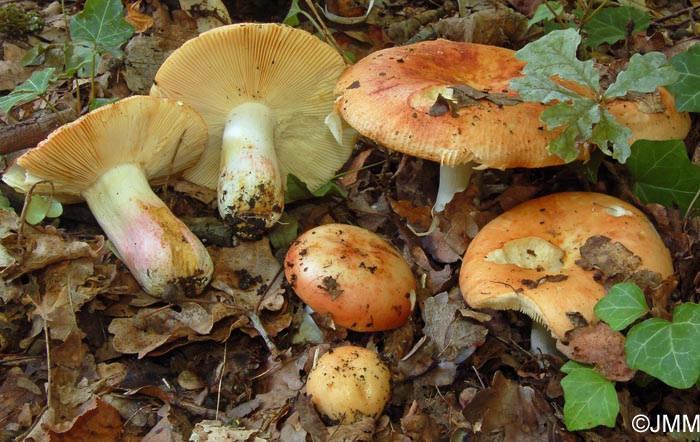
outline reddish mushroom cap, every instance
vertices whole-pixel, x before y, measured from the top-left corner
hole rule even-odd
[[[290,247],[285,259],[285,273],[296,294],[316,312],[331,313],[336,324],[355,331],[379,331],[400,327],[412,313],[415,301],[416,281],[410,267],[396,249],[377,235],[361,227],[339,224],[327,224],[312,229],[299,236]]]

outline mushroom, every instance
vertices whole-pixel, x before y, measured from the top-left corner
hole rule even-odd
[[[472,43],[454,42],[440,39],[385,49],[372,53],[344,71],[336,86],[336,108],[346,122],[361,134],[390,149],[440,163],[440,187],[435,202],[435,210],[440,212],[456,193],[467,187],[473,169],[493,168],[502,169],[519,167],[534,168],[564,164],[562,158],[547,153],[546,146],[560,134],[561,128],[549,131],[538,118],[546,106],[540,103],[522,102],[509,87],[510,80],[520,76],[525,63],[515,58],[515,51],[503,48]],[[618,122],[629,127],[634,134],[630,142],[639,139],[683,139],[690,129],[689,115],[675,111],[672,97],[664,88],[658,88],[665,111],[650,113],[642,112],[638,103],[618,99],[605,105]],[[581,143],[579,159],[586,159],[589,153],[587,144]],[[559,81],[566,86],[583,94],[581,85]]]
[[[460,287],[467,304],[476,309],[486,308],[521,311],[534,320],[533,331],[538,332],[537,324],[547,326],[552,337],[566,342],[566,332],[576,327],[581,317],[587,323],[594,321],[594,305],[606,294],[606,288],[599,279],[602,271],[587,265],[588,252],[601,254],[611,262],[627,257],[625,273],[648,271],[656,274],[659,283],[674,273],[671,255],[651,223],[636,207],[614,197],[592,192],[563,192],[542,197],[525,202],[505,212],[485,225],[472,240],[464,257],[459,278]],[[596,248],[595,242],[614,244],[620,252],[618,256],[612,256],[606,249]],[[536,349],[536,342],[531,346]]]
[[[194,107],[203,117],[209,128],[207,147],[198,164],[184,174],[186,180],[202,186],[217,190],[219,211],[222,217],[236,227],[241,238],[255,239],[278,220],[284,208],[284,192],[287,174],[292,173],[314,190],[325,184],[349,157],[355,140],[348,129],[345,134],[339,125],[340,117],[333,115],[333,88],[340,73],[345,67],[342,57],[331,47],[306,31],[278,24],[241,23],[212,29],[185,43],[168,57],[156,74],[151,95],[177,99]]]
[[[325,224],[306,231],[293,242],[285,256],[285,275],[297,295],[316,312],[331,314],[335,323],[351,330],[364,332],[389,330],[398,327],[407,321],[415,305],[416,280],[409,265],[395,248],[376,234],[360,227],[341,224]]]
[[[149,185],[163,184],[171,176],[194,164],[202,153],[207,136],[206,125],[193,109],[176,101],[145,96],[133,96],[97,109],[72,122],[58,128],[35,148],[20,156],[3,178],[11,187],[26,193],[36,184],[35,193],[50,194],[65,204],[85,200],[96,219],[117,250],[120,257],[146,292],[152,295],[169,299],[200,293],[209,281],[213,270],[211,258],[203,245],[154,193]]]
[[[366,416],[378,419],[391,396],[391,388],[390,384],[391,376],[388,368],[381,360],[378,354],[373,351],[363,347],[349,345],[333,349],[326,353],[317,360],[315,365],[309,373],[306,384],[306,390],[318,412],[330,419],[345,424],[351,424]]]

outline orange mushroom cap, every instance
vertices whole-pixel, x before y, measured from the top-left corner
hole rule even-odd
[[[326,224],[307,231],[295,240],[288,251],[285,260],[285,274],[296,294],[308,305],[317,312],[331,314],[336,324],[355,331],[380,331],[396,328],[406,322],[414,308],[416,283],[415,278],[408,264],[394,247],[374,233],[360,227],[340,224]]]
[[[539,117],[546,106],[539,103],[518,101],[517,93],[509,89],[510,80],[522,76],[521,70],[526,64],[515,57],[515,51],[499,47],[439,39],[376,51],[347,69],[340,77],[336,86],[336,108],[346,121],[361,134],[391,149],[449,166],[454,166],[472,161],[484,168],[540,167],[563,164],[561,157],[549,154],[545,147],[560,134],[562,127],[549,131]],[[615,100],[604,104],[619,123],[629,127],[633,134],[631,142],[637,139],[683,139],[690,129],[689,115],[675,111],[672,95],[659,87],[661,111],[646,113],[637,101]],[[476,99],[475,104],[461,107],[455,111],[432,116],[430,111],[440,95],[448,99],[454,96],[454,88],[465,85],[491,96]],[[561,84],[582,94],[588,93],[580,85],[556,80]],[[581,143],[579,159],[586,159],[589,154],[587,145]],[[516,99],[513,104],[501,104],[494,94],[501,98]]]
[[[601,235],[621,245],[640,259],[639,268],[658,273],[662,280],[674,274],[671,255],[651,223],[637,208],[614,197],[592,192],[566,192],[546,196],[525,202],[499,216],[484,226],[471,242],[464,257],[459,279],[461,290],[466,301],[472,308],[492,308],[502,310],[519,310],[548,327],[556,338],[563,339],[567,331],[575,327],[568,316],[579,313],[587,322],[594,320],[593,306],[607,293],[604,285],[596,279],[598,272],[594,269],[586,269],[576,262],[582,259],[581,249],[590,237]]]

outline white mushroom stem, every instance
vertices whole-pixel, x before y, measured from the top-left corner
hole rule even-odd
[[[209,281],[213,271],[213,265],[207,250],[200,241],[168,208],[153,192],[141,168],[135,164],[123,164],[110,169],[82,194],[96,219],[117,250],[122,260],[145,291],[154,296],[172,298],[200,293]]]
[[[248,102],[238,106],[230,112],[223,133],[220,173],[217,190],[219,211],[222,217],[239,229],[239,235],[254,237],[274,225],[281,215],[284,207],[284,186],[274,145],[274,135],[276,123],[275,114],[266,106],[258,103]]]
[[[433,209],[437,212],[442,212],[447,204],[452,200],[455,194],[465,190],[468,186],[469,182],[474,170],[473,168],[474,164],[472,162],[454,166],[440,165],[440,178],[438,192]]]
[[[556,348],[556,340],[548,329],[537,321],[533,320],[531,330],[531,352],[533,355],[546,354],[553,355],[560,354]]]

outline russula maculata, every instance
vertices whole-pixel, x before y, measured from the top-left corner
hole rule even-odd
[[[651,223],[641,211],[618,198],[593,192],[563,192],[534,199],[516,206],[486,224],[471,242],[464,257],[459,279],[461,290],[466,301],[471,307],[521,311],[549,329],[552,336],[564,341],[566,332],[576,327],[578,317],[587,322],[594,321],[594,305],[606,294],[606,288],[600,279],[600,270],[581,263],[587,259],[588,249],[595,253],[596,242],[612,244],[629,258],[628,272],[648,271],[656,275],[659,284],[674,273],[671,255]],[[599,253],[604,259],[619,260],[624,255],[612,256],[600,248]]]
[[[511,80],[522,76],[521,71],[526,64],[515,57],[515,51],[499,47],[439,39],[379,50],[358,61],[341,74],[336,87],[337,109],[347,123],[363,135],[390,149],[440,163],[440,186],[435,204],[435,210],[441,211],[454,194],[466,188],[473,169],[495,168],[502,169],[521,167],[534,168],[564,164],[560,157],[548,153],[546,146],[560,134],[561,128],[549,131],[538,118],[546,106],[540,103],[522,102],[509,86]],[[690,129],[689,115],[675,110],[673,97],[663,88],[659,88],[661,111],[642,111],[639,103],[620,99],[604,103],[619,123],[628,126],[633,134],[630,143],[638,139],[683,139]],[[579,159],[585,159],[590,154],[585,140],[581,140]],[[560,82],[565,86],[585,94],[577,84]]]
[[[318,412],[331,420],[345,424],[351,424],[364,417],[379,418],[391,396],[390,371],[376,352],[363,347],[348,345],[333,349],[321,356],[309,373],[306,384],[306,393],[311,396],[311,400]]]
[[[285,257],[285,275],[297,295],[316,312],[331,314],[336,324],[355,331],[382,331],[398,327],[407,321],[413,310],[415,302],[416,280],[409,265],[395,248],[376,234],[360,227],[342,224],[325,224],[306,231],[293,242]]]
[[[313,191],[325,184],[349,157],[355,140],[351,130],[342,130],[339,117],[333,113],[333,88],[340,73],[345,67],[343,59],[332,47],[306,31],[279,24],[240,23],[212,29],[185,43],[167,58],[156,74],[150,95],[174,98],[192,106],[200,113],[208,125],[209,137],[205,151],[198,163],[183,175],[185,179],[202,186],[217,190],[219,213],[235,227],[239,237],[252,239],[257,238],[278,220],[284,208],[284,192],[288,173],[294,174]]]
[[[22,155],[2,178],[11,186],[25,193],[38,183],[34,191],[40,194],[52,194],[59,202],[70,203],[85,200],[96,219],[133,275],[146,292],[152,295],[171,299],[200,293],[209,281],[213,271],[213,264],[205,247],[153,192],[150,186],[165,183],[167,179],[195,163],[203,151],[207,134],[206,125],[192,108],[172,100],[145,96],[133,96],[99,108],[57,129],[35,148]]]

